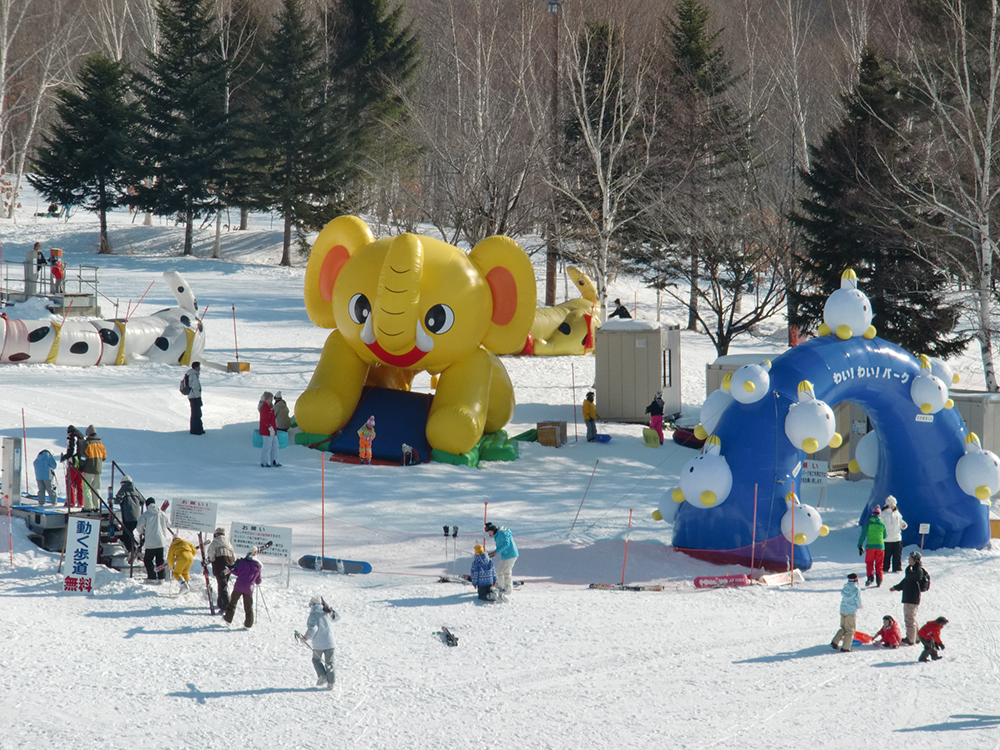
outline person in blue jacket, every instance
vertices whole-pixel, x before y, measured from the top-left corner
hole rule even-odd
[[[513,590],[512,570],[518,557],[518,550],[510,530],[505,527],[498,527],[491,522],[485,524],[485,530],[494,541],[496,548],[494,552],[489,553],[490,558],[500,557],[500,563],[495,563],[497,579],[497,600],[503,603]]]
[[[57,504],[57,498],[54,486],[54,474],[57,464],[50,451],[46,450],[41,450],[33,462],[33,466],[36,478],[38,489],[38,499],[39,505],[44,505],[46,494],[50,496],[53,505]]]
[[[843,652],[850,652],[853,639],[856,628],[856,611],[861,608],[861,597],[857,573],[850,573],[841,593],[840,618],[840,627],[831,642],[831,647],[835,650],[839,650]]]
[[[473,547],[475,556],[472,563],[470,579],[473,585],[477,586],[479,599],[485,601],[494,601],[497,597],[491,592],[497,581],[496,569],[493,561],[485,552],[485,548],[478,544]]]

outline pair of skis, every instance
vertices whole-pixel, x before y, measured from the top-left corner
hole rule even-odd
[[[590,583],[589,589],[606,590],[631,591],[664,591],[664,586],[656,584],[648,585],[603,584],[598,583]]]
[[[435,631],[435,635],[441,636],[449,647],[458,647],[458,636],[451,632],[448,627],[442,626],[440,631]]]

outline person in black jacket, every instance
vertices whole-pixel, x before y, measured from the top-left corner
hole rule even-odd
[[[910,554],[909,563],[904,573],[904,578],[889,590],[896,591],[901,591],[906,632],[906,637],[901,643],[909,645],[915,645],[917,641],[917,612],[921,599],[921,593],[928,590],[930,585],[930,576],[922,566],[922,557],[920,551],[915,551]]]
[[[115,497],[115,502],[120,506],[121,519],[126,531],[122,535],[122,541],[127,550],[131,553],[136,543],[134,532],[143,510],[142,497],[134,485],[130,477],[126,475],[121,480],[120,487]]]
[[[614,311],[608,315],[608,319],[616,317],[620,319],[629,319],[632,317],[626,307],[622,304],[620,299],[616,298],[614,301],[615,306],[616,306]]]
[[[60,461],[65,462],[67,466],[66,488],[67,504],[68,508],[83,506],[83,478],[82,471],[83,463],[86,458],[85,449],[85,435],[73,425],[69,425],[67,429],[67,451],[60,456]]]
[[[662,391],[657,391],[655,396],[650,405],[646,407],[645,413],[650,414],[650,428],[657,432],[661,446],[664,442],[663,427],[664,402],[662,398]]]

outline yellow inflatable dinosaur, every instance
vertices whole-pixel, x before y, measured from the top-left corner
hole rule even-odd
[[[575,355],[592,353],[594,349],[594,332],[600,325],[596,287],[591,279],[579,269],[568,265],[567,272],[582,296],[551,307],[537,308],[531,330],[521,354],[541,356]]]

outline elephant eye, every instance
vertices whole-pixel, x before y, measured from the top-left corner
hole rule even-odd
[[[371,315],[371,305],[365,294],[357,293],[350,299],[348,307],[349,314],[352,320],[359,325],[363,325]]]
[[[440,304],[435,304],[427,313],[425,317],[425,324],[428,331],[434,334],[442,334],[448,331],[453,326],[455,318],[453,310],[446,305]]]

